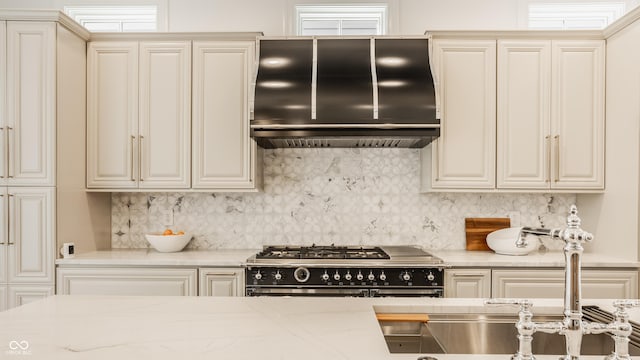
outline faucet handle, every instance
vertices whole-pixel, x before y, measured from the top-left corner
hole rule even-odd
[[[636,307],[640,307],[640,300],[634,299],[620,299],[613,301],[613,306],[617,309],[615,310],[619,312],[623,312],[627,309],[635,308]]]

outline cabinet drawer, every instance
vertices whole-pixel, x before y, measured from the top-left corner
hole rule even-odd
[[[197,269],[125,268],[57,268],[57,294],[84,295],[156,295],[179,296],[197,296]]]

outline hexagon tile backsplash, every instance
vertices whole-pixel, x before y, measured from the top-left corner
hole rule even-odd
[[[577,198],[571,194],[419,193],[420,173],[419,149],[274,149],[264,151],[264,193],[113,193],[112,198],[112,248],[145,248],[149,246],[143,233],[164,230],[163,215],[171,210],[174,216],[172,229],[189,231],[195,237],[187,247],[192,249],[245,248],[259,248],[266,244],[406,245],[416,245],[429,249],[463,249],[465,245],[464,217],[504,217],[515,215],[523,225],[554,227],[564,225],[567,209]]]

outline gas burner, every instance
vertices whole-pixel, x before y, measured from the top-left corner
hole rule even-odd
[[[379,247],[364,247],[332,246],[316,246],[315,244],[309,247],[307,246],[267,246],[261,252],[256,255],[256,259],[390,259],[389,255]]]

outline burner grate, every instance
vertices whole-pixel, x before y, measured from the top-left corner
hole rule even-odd
[[[389,255],[379,247],[361,247],[339,246],[313,246],[308,247],[302,246],[267,246],[261,252],[256,255],[256,259],[390,259]]]

